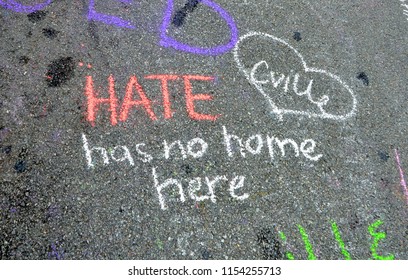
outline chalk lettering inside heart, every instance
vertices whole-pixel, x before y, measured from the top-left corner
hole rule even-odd
[[[357,102],[355,95],[348,85],[337,76],[325,70],[308,67],[303,57],[298,51],[283,40],[268,34],[257,32],[250,32],[240,38],[233,51],[236,64],[248,80],[268,102],[271,108],[271,112],[277,115],[280,120],[286,115],[306,116],[312,118],[330,119],[340,121],[348,119],[356,114]]]

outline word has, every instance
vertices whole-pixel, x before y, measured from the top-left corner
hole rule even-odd
[[[111,125],[115,126],[119,121],[124,122],[128,119],[130,111],[135,107],[142,107],[145,111],[150,119],[154,121],[158,119],[153,109],[153,102],[147,96],[136,76],[131,76],[127,85],[123,102],[118,112],[119,102],[115,88],[115,82],[114,78],[111,74],[108,78],[108,88],[109,98],[98,98],[94,88],[94,84],[92,76],[86,76],[85,95],[87,98],[87,109],[86,118],[94,127],[99,106],[106,103],[109,107]],[[212,100],[212,96],[208,94],[193,94],[192,81],[213,81],[215,77],[195,75],[170,75],[164,74],[162,75],[150,75],[143,77],[149,80],[159,80],[161,84],[162,102],[165,120],[173,117],[173,112],[171,108],[171,101],[168,86],[169,81],[174,81],[180,79],[184,81],[184,88],[186,107],[187,112],[189,117],[194,120],[201,120],[214,121],[221,115],[216,115],[202,114],[195,111],[195,101],[208,101]],[[134,99],[134,90],[138,96],[138,99]]]
[[[371,255],[372,259],[377,260],[394,260],[394,255],[390,255],[384,256],[378,253],[379,242],[387,237],[385,232],[377,232],[378,227],[379,227],[384,223],[380,220],[378,220],[368,226],[367,230],[369,234],[374,238],[370,247]],[[337,243],[341,253],[346,261],[352,259],[351,255],[347,249],[343,240],[339,229],[335,221],[331,221],[331,227],[333,235]],[[308,256],[308,260],[315,260],[318,258],[314,252],[312,243],[304,227],[297,225],[300,234],[302,238],[303,243]],[[287,239],[285,233],[280,231],[279,234],[282,241],[287,245]],[[292,252],[288,251],[286,253],[286,258],[290,260],[296,259]]]
[[[214,11],[226,22],[231,34],[228,42],[224,44],[208,48],[190,45],[178,41],[171,37],[169,37],[167,33],[172,22],[177,27],[182,26],[177,24],[177,20],[171,20],[174,8],[174,0],[167,0],[167,7],[164,12],[162,24],[160,32],[160,45],[164,47],[170,48],[170,47],[180,51],[202,55],[219,55],[224,53],[233,48],[238,40],[238,29],[233,19],[229,13],[215,2],[210,0],[201,0],[195,1],[210,8]],[[89,0],[87,19],[90,21],[97,21],[109,25],[113,25],[120,28],[134,29],[137,27],[131,21],[122,19],[121,17],[105,14],[97,11],[95,7],[95,0]],[[0,0],[0,6],[7,9],[20,13],[33,13],[44,9],[53,2],[51,0],[47,0],[42,3],[33,5],[25,5],[13,0]],[[117,2],[131,4],[132,0],[114,0]],[[176,12],[174,18],[176,19],[181,14]]]

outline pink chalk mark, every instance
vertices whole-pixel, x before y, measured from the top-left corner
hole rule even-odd
[[[395,156],[396,160],[400,175],[401,181],[400,179],[400,183],[403,188],[403,189],[406,199],[407,205],[408,203],[408,191],[407,184],[404,178],[404,174],[402,169],[399,156],[398,151],[399,150],[395,149]]]

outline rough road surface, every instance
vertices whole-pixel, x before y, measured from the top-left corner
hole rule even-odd
[[[408,139],[407,134],[408,2],[397,0],[322,1],[280,0],[261,1],[191,0],[108,0],[0,0],[0,259],[356,259],[408,259]]]

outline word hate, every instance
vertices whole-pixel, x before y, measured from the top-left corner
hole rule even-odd
[[[119,102],[116,94],[114,77],[111,74],[108,78],[108,85],[109,98],[98,98],[95,90],[92,76],[86,76],[85,95],[87,98],[87,115],[86,119],[94,126],[98,109],[101,104],[107,104],[109,107],[111,125],[115,126],[119,121],[124,122],[128,119],[130,111],[133,107],[142,107],[146,112],[149,118],[154,121],[158,119],[152,107],[153,102],[147,96],[138,81],[136,76],[131,76],[127,85],[124,100],[118,113]],[[168,119],[172,118],[173,112],[171,106],[170,96],[168,86],[169,81],[181,79],[184,81],[184,85],[186,105],[186,109],[189,117],[194,120],[203,120],[214,121],[221,115],[214,115],[202,114],[195,111],[195,101],[208,101],[212,100],[212,96],[207,94],[193,94],[192,89],[192,81],[213,81],[214,77],[194,75],[170,75],[164,74],[162,75],[150,75],[143,77],[146,79],[153,79],[161,81],[161,89],[163,101],[164,118]],[[139,99],[133,99],[134,93],[135,89]]]

